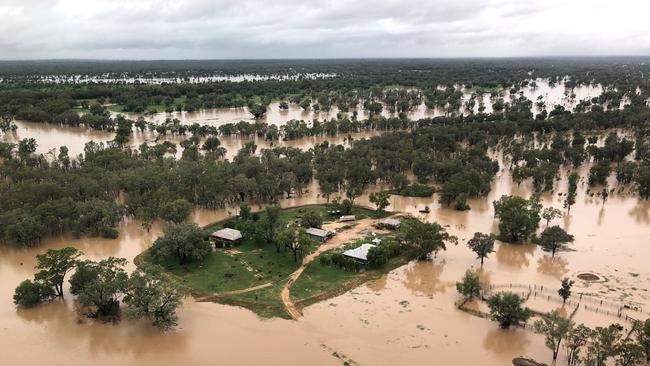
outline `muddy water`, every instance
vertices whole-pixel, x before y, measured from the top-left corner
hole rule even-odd
[[[91,141],[107,143],[115,138],[115,132],[88,129],[81,127],[74,127],[51,124],[22,121],[15,121],[18,128],[14,133],[9,133],[0,137],[0,141],[16,143],[23,138],[35,138],[37,142],[37,153],[44,154],[48,157],[53,158],[57,156],[60,146],[65,145],[69,150],[69,156],[73,157],[84,152],[84,145]],[[226,158],[232,159],[245,143],[253,142],[257,145],[259,150],[276,146],[283,146],[300,148],[305,150],[324,141],[337,144],[349,144],[347,133],[334,136],[319,136],[287,141],[267,141],[258,137],[219,136],[222,146],[227,149]],[[131,147],[136,148],[143,143],[151,143],[169,141],[176,143],[177,147],[177,157],[181,156],[182,152],[181,141],[188,137],[170,135],[157,137],[154,133],[134,131],[130,143]],[[354,139],[367,138],[381,134],[378,130],[373,132],[352,133],[348,135]]]
[[[56,364],[143,365],[202,364],[258,364],[263,359],[269,364],[301,365],[309,362],[319,364],[342,364],[333,352],[362,364],[425,364],[466,365],[471,364],[506,365],[513,356],[526,355],[548,362],[550,352],[546,350],[540,337],[521,329],[503,331],[494,323],[457,311],[454,307],[456,296],[454,284],[471,265],[478,266],[478,262],[466,247],[466,241],[475,231],[497,232],[491,201],[505,194],[529,195],[529,184],[515,185],[504,170],[494,182],[488,199],[470,201],[472,211],[458,212],[438,205],[435,197],[422,199],[392,196],[390,209],[409,213],[427,220],[439,222],[460,238],[460,245],[450,247],[432,262],[412,263],[343,295],[308,307],[299,321],[261,320],[248,310],[209,303],[197,303],[187,299],[180,313],[179,330],[162,333],[141,322],[125,321],[115,325],[101,324],[78,317],[69,295],[66,300],[27,310],[17,310],[11,302],[14,287],[22,280],[33,275],[34,256],[46,249],[71,245],[82,249],[91,260],[114,256],[131,259],[154,241],[163,229],[159,222],[148,232],[142,230],[138,222],[126,220],[119,226],[120,238],[113,240],[90,238],[75,239],[68,235],[47,239],[40,248],[25,250],[0,247],[0,347],[6,364]],[[588,285],[578,280],[574,291],[589,292],[612,299],[625,298],[650,308],[650,270],[647,266],[650,245],[650,204],[624,195],[612,195],[604,205],[600,199],[588,197],[581,185],[578,200],[570,215],[552,222],[564,227],[576,237],[572,252],[562,252],[555,259],[531,245],[498,244],[480,272],[483,281],[492,284],[529,284],[557,288],[562,277],[573,277],[584,270],[606,276],[608,282]],[[226,217],[235,210],[195,210],[191,220],[203,225]],[[283,206],[322,202],[318,196],[317,183],[313,183],[303,197],[282,201]],[[580,310],[575,317],[591,326],[608,324],[613,319]],[[543,197],[543,204],[561,208],[561,197],[549,194]],[[559,306],[535,299],[530,305],[550,310]],[[427,205],[432,211],[425,215],[417,211]],[[70,142],[57,137],[51,145]],[[562,180],[557,189],[564,192],[566,187]],[[368,202],[365,196],[358,199],[363,204]]]
[[[566,88],[563,84],[549,85],[548,80],[536,79],[537,87],[527,86],[521,89],[524,96],[535,103],[538,96],[542,96],[547,105],[546,110],[551,111],[555,105],[562,105],[569,109],[573,109],[580,100],[595,97],[602,93],[602,87],[598,85],[591,86],[579,86],[571,90]],[[175,118],[187,124],[193,123],[208,124],[217,126],[227,123],[236,123],[240,121],[255,122],[247,107],[241,108],[225,108],[205,109],[193,112],[158,113],[151,115],[146,115],[135,113],[124,113],[130,118],[135,119],[142,117],[149,121],[161,122],[168,118]],[[336,118],[340,111],[335,105],[328,111],[321,111],[305,110],[294,104],[290,104],[288,110],[281,110],[279,107],[280,101],[275,101],[268,106],[266,115],[258,120],[272,125],[281,125],[292,119],[310,121],[314,119],[325,120]],[[431,118],[446,115],[443,108],[429,109],[423,104],[421,104],[406,114],[411,119]],[[490,98],[490,94],[484,94],[479,96],[473,110],[477,114],[481,98],[485,106],[485,113],[492,113],[492,105],[496,100]],[[360,109],[350,110],[349,115],[356,111],[358,120],[368,119],[369,115],[367,111]],[[386,107],[381,113],[385,117],[396,117],[397,113],[390,113]],[[499,95],[508,101],[510,97],[509,90],[504,90]],[[467,101],[471,94],[467,93],[463,96],[463,101]],[[533,113],[537,113],[538,109],[533,105]],[[463,109],[463,113],[467,115],[470,111]],[[573,99],[570,94],[576,94]],[[514,95],[518,97],[519,93]]]

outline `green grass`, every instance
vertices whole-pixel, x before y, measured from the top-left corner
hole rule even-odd
[[[227,253],[227,249],[219,248],[214,251],[202,262],[183,265],[174,260],[160,262],[153,259],[145,252],[138,256],[135,261],[138,266],[146,261],[160,264],[196,296],[205,296],[222,292],[246,289],[268,283],[273,285],[260,289],[240,294],[218,295],[212,300],[222,303],[245,307],[264,317],[289,317],[281,300],[280,293],[290,274],[299,267],[300,261],[295,262],[292,255],[289,251],[276,252],[275,246],[254,238],[250,238]],[[292,289],[292,296],[300,300],[319,293],[336,291],[351,280],[359,280],[359,273],[350,273],[331,267],[323,267],[316,259],[306,270]],[[321,214],[325,221],[338,219],[327,214],[330,207],[323,205],[309,205],[281,210],[281,218],[283,222],[297,222],[306,212],[315,212]],[[360,207],[354,207],[352,213],[360,219],[369,217],[376,218],[387,217],[389,213],[375,211]],[[223,227],[233,218],[206,226],[206,231],[211,232]],[[265,212],[260,212],[260,219],[264,218]],[[314,251],[315,245],[306,252]]]

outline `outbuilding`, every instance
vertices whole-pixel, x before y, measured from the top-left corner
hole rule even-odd
[[[368,254],[369,250],[376,247],[376,245],[365,243],[358,247],[353,249],[348,250],[343,252],[343,256],[350,258],[356,261],[361,263],[366,264],[368,260]]]
[[[309,228],[304,231],[309,235],[311,239],[316,241],[323,242],[327,241],[332,235],[333,233],[330,231],[318,228]]]
[[[392,218],[385,218],[376,224],[376,227],[381,228],[392,230],[395,230],[400,228],[401,224],[400,220]]]
[[[224,228],[214,232],[210,236],[215,242],[215,247],[223,247],[237,245],[241,243],[243,236],[241,232],[237,230],[230,228]]]
[[[340,217],[339,220],[341,222],[355,221],[356,220],[356,216],[354,215],[344,215]]]

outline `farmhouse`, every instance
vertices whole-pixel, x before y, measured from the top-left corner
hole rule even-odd
[[[332,231],[325,230],[318,228],[309,228],[304,231],[309,235],[311,239],[316,241],[323,242],[327,241],[332,235]]]
[[[366,264],[369,258],[367,258],[369,250],[376,247],[376,245],[366,243],[356,248],[348,250],[342,253],[344,256],[352,259],[358,262]]]
[[[218,247],[232,246],[240,243],[243,237],[241,231],[229,228],[225,228],[214,232],[210,236],[215,242],[215,246]]]

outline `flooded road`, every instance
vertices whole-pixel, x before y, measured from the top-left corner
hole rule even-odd
[[[340,365],[345,361],[366,365],[408,364],[413,365],[507,365],[514,356],[526,355],[550,363],[550,352],[545,348],[542,338],[525,329],[500,330],[496,323],[472,316],[454,308],[457,297],[454,284],[470,266],[480,264],[465,243],[476,232],[498,232],[491,202],[504,194],[530,195],[530,184],[514,185],[504,169],[495,180],[488,199],[470,200],[471,211],[459,212],[438,205],[436,196],[424,199],[392,196],[390,210],[405,212],[443,225],[460,239],[459,245],[450,247],[431,262],[413,262],[341,296],[307,307],[298,321],[260,319],[249,310],[212,303],[197,303],[188,298],[179,312],[178,330],[162,333],[143,322],[124,320],[118,324],[103,324],[77,316],[71,298],[27,310],[16,309],[11,299],[15,285],[34,274],[35,255],[51,248],[73,245],[85,252],[88,258],[123,257],[131,261],[162,233],[162,223],[155,223],[150,232],[142,230],[139,221],[123,220],[119,239],[77,238],[67,235],[49,238],[39,248],[20,250],[0,245],[0,350],[5,364],[55,364],[137,365],[218,364],[254,365],[263,357],[266,364],[301,365],[309,363],[321,365]],[[614,300],[624,299],[650,309],[650,268],[646,265],[650,252],[650,204],[631,196],[612,194],[604,205],[599,198],[585,195],[585,186],[579,183],[579,196],[569,215],[551,222],[565,228],[575,236],[574,251],[559,253],[554,259],[533,245],[514,245],[498,243],[480,273],[483,282],[491,284],[527,284],[557,289],[562,277],[574,277],[579,273],[589,271],[605,277],[607,282],[589,284],[577,279],[574,291],[591,293]],[[70,132],[68,137],[55,130],[42,129],[41,147],[76,144],[87,138],[102,137],[88,130]],[[230,211],[196,209],[190,220],[203,225],[228,217]],[[302,197],[281,201],[284,207],[323,202],[314,181]],[[579,312],[576,318],[590,326],[605,325],[614,320],[586,312]],[[567,191],[564,178],[555,193],[543,196],[543,206],[563,207],[558,193]],[[310,146],[314,140],[291,141],[299,147]],[[426,205],[432,209],[427,215],[417,212]],[[235,138],[230,145],[223,139],[229,151],[238,144]],[[358,199],[360,204],[369,204],[366,195]],[[37,127],[22,125],[32,134]],[[550,309],[562,306],[542,303]]]

